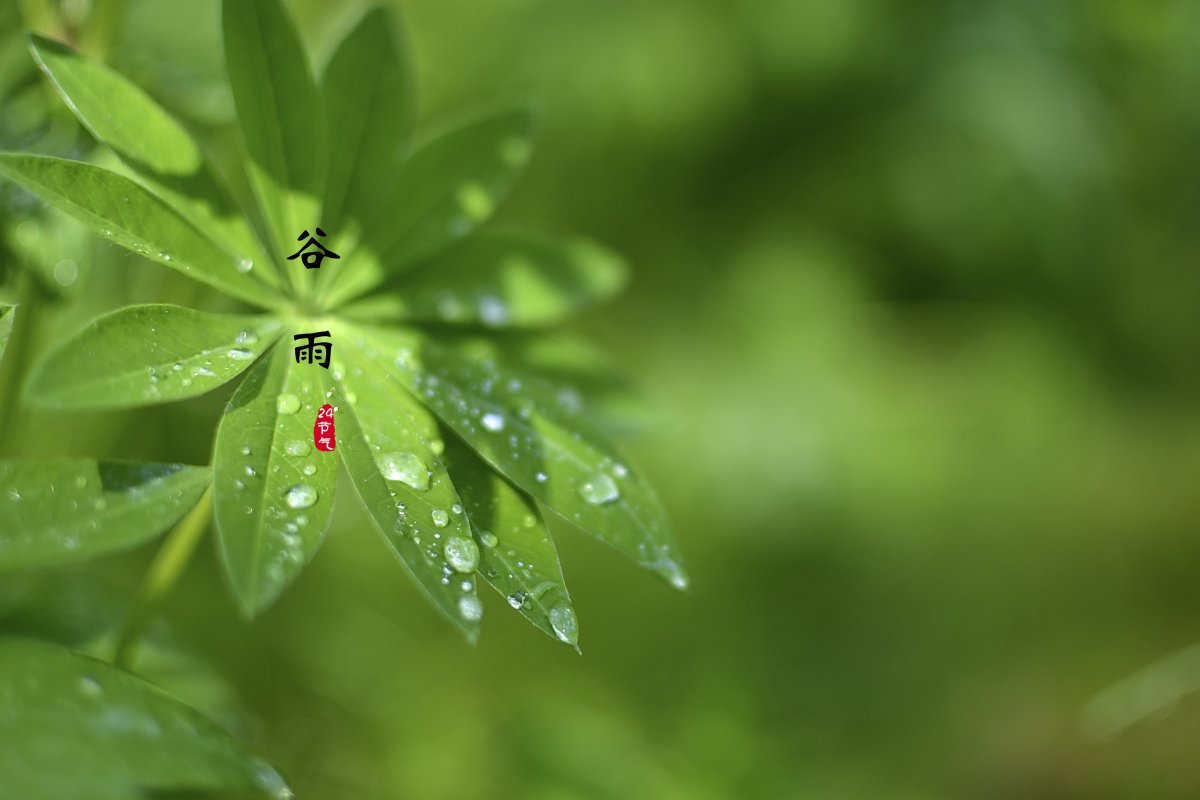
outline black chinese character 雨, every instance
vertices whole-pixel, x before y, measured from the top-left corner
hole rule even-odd
[[[332,342],[314,342],[319,337],[330,337],[330,331],[321,331],[319,332],[297,334],[293,336],[294,340],[306,339],[306,343],[295,347],[296,363],[316,363],[325,368],[329,369],[332,347]]]

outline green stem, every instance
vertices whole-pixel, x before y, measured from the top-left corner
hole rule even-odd
[[[28,268],[23,265],[18,269],[16,297],[16,315],[3,362],[0,362],[0,386],[5,387],[0,393],[0,451],[15,450],[10,441],[10,434],[18,421],[21,402],[20,392],[23,386],[30,354],[28,346],[34,331],[33,327],[41,294],[35,278],[29,272]]]
[[[113,660],[114,664],[125,669],[130,669],[135,652],[143,634],[158,611],[161,602],[173,587],[189,562],[199,541],[207,528],[212,514],[212,487],[205,491],[198,504],[178,523],[167,537],[147,571],[134,606],[127,617],[120,633]]]

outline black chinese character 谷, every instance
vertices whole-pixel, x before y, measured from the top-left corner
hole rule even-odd
[[[340,259],[340,255],[326,248],[305,230],[297,238],[298,242],[307,238],[307,242],[295,253],[287,257],[287,260],[294,260],[299,256],[307,269],[319,269],[324,258]],[[328,235],[318,226],[315,230],[317,234],[322,237]]]
[[[296,363],[315,363],[327,369],[329,368],[332,348],[332,342],[314,342],[319,337],[327,337],[331,335],[328,330],[318,332],[297,334],[293,336],[294,340],[306,339],[306,343],[295,347]]]

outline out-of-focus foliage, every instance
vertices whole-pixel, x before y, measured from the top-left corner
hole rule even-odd
[[[400,581],[353,503],[339,503],[323,553],[279,604],[248,628],[237,621],[209,546],[172,600],[153,639],[211,661],[225,688],[185,695],[282,768],[301,797],[453,797],[1192,798],[1200,789],[1193,747],[1200,719],[1197,685],[1200,423],[1195,357],[1200,341],[1195,135],[1200,124],[1200,9],[1184,0],[1011,1],[709,0],[466,3],[413,0],[400,4],[412,31],[423,108],[430,117],[512,89],[537,89],[545,115],[538,156],[511,199],[512,216],[589,232],[633,263],[631,291],[577,324],[648,387],[662,410],[637,448],[686,543],[695,589],[676,597],[568,529],[555,539],[588,640],[583,659],[531,633],[499,603],[477,648],[470,650]],[[223,92],[216,3],[134,0],[110,59],[220,149],[233,101]],[[149,411],[65,416],[19,409],[0,435],[5,456],[113,454],[132,459],[203,464],[225,395]],[[99,610],[121,605],[151,555],[143,550],[81,571],[0,583],[4,627],[85,639]],[[38,307],[27,346],[40,352],[95,315],[125,302],[212,303],[174,275],[96,245],[121,271],[94,270],[77,305]],[[353,4],[294,3],[309,43],[323,53],[354,18]],[[182,693],[186,678],[166,669],[155,681]]]

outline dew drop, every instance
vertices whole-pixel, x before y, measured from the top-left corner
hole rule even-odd
[[[479,536],[484,546],[488,548],[494,548],[498,543],[498,539],[492,532],[484,531],[479,534]]]
[[[236,267],[237,271],[244,274],[250,272],[253,267],[253,261],[248,258],[241,258]]]
[[[242,344],[254,344],[258,342],[258,337],[257,333],[250,329],[244,329],[239,332],[235,338],[235,343]]]
[[[507,596],[506,599],[510,606],[519,611],[523,606],[527,597],[527,593],[523,591],[519,591]]]
[[[449,517],[446,511],[442,509],[433,509],[432,514],[432,519],[435,526],[439,528],[443,528],[447,526],[449,522]]]
[[[312,507],[318,501],[318,494],[315,489],[305,484],[299,484],[290,488],[285,495],[285,502],[288,507],[295,509],[304,509]]]
[[[243,456],[250,456],[252,452],[249,446],[244,446],[240,451]]]
[[[239,361],[252,359],[255,356],[253,352],[244,348],[232,348],[226,353],[227,357],[231,360]]]
[[[302,403],[296,395],[289,393],[283,393],[277,396],[276,406],[277,412],[284,415],[294,415],[299,409]]]
[[[479,563],[479,551],[477,546],[472,540],[456,536],[451,536],[444,545],[443,552],[448,563],[455,571],[467,573],[474,570]]]
[[[559,605],[551,609],[548,614],[551,625],[555,633],[561,641],[574,645],[578,640],[578,626],[575,614],[569,606]]]
[[[383,454],[378,461],[384,477],[390,480],[398,480],[419,491],[426,491],[429,487],[430,481],[428,467],[415,455],[411,453],[393,453]]]
[[[84,675],[80,677],[77,682],[80,693],[89,698],[98,698],[102,695],[103,691],[101,686],[93,677]]]
[[[303,456],[307,454],[311,451],[311,444],[306,440],[298,439],[287,442],[284,447],[285,453],[290,456]]]
[[[316,465],[309,463],[303,467],[302,472],[305,476],[310,476],[314,475],[317,471]]]
[[[598,473],[579,485],[579,492],[585,501],[592,505],[600,505],[614,501],[619,497],[620,493],[616,483],[607,475],[603,473]]]
[[[468,621],[476,621],[480,620],[483,614],[483,607],[481,602],[477,596],[473,595],[468,595],[461,598],[458,603],[458,608],[461,616]]]
[[[486,430],[493,432],[500,432],[504,427],[505,423],[503,415],[493,412],[488,412],[483,415],[481,419],[481,423]]]

